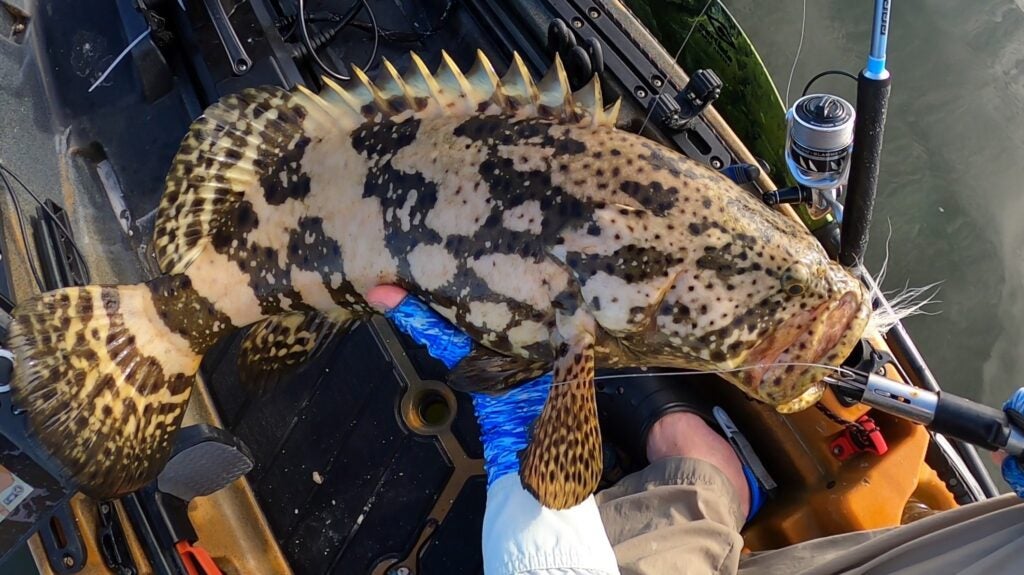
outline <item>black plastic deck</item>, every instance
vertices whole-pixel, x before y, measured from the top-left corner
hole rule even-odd
[[[272,528],[297,573],[365,573],[389,557],[406,557],[424,527],[423,522],[452,471],[439,442],[411,433],[402,422],[397,407],[403,388],[385,351],[378,344],[365,324],[330,347],[322,356],[283,382],[264,397],[258,397],[239,382],[235,370],[237,338],[209,356],[202,369],[226,427],[247,443],[258,463],[248,477]],[[484,485],[482,476],[468,483],[423,555],[422,573],[475,573],[479,567]],[[460,395],[455,435],[468,455],[479,458],[481,450],[468,397]]]

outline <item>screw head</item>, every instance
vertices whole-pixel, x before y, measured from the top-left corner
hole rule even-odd
[[[572,20],[572,24],[574,28],[582,28],[584,24],[583,20],[579,18],[573,18]]]
[[[837,445],[838,446],[833,447],[832,451],[833,455],[838,456],[842,455],[843,451],[843,448]]]
[[[710,163],[715,169],[719,169],[723,167],[723,165],[722,161],[717,158],[713,158]]]
[[[639,87],[635,89],[635,95],[639,98],[646,98],[647,96],[647,91],[643,88]]]
[[[407,567],[402,566],[396,569],[396,575],[409,575],[411,570]]]
[[[652,79],[652,83],[654,86],[659,88],[663,86],[663,82],[661,78],[655,77]]]
[[[597,8],[591,7],[588,11],[588,16],[592,18],[593,19],[599,18],[601,14],[600,12]]]
[[[73,557],[69,555],[65,554],[62,559],[64,566],[69,568],[74,567],[75,563],[75,561]]]

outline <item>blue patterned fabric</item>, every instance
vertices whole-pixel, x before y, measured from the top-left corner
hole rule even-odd
[[[519,472],[518,452],[527,446],[529,427],[542,410],[550,389],[552,378],[549,374],[500,395],[471,394],[481,433],[488,487],[501,476]],[[474,343],[468,336],[416,298],[407,295],[401,303],[386,314],[396,327],[407,334],[420,345],[424,345],[430,354],[452,369],[471,352]]]
[[[552,381],[552,374],[547,374],[500,395],[472,394],[474,406],[481,432],[481,439],[484,450],[485,467],[488,477],[488,488],[498,478],[511,473],[518,473],[519,469],[518,453],[527,447],[529,427],[540,414],[548,396]]]
[[[1004,478],[1018,496],[1024,498],[1024,469],[1022,469],[1021,461],[1020,457],[1009,456],[1004,459],[1001,468],[1002,474]],[[1019,388],[1006,402],[1002,408],[1006,411],[1014,411],[1018,413],[1024,414],[1024,388]]]
[[[407,295],[399,304],[385,315],[402,331],[411,337],[417,343],[426,347],[431,356],[442,361],[450,370],[472,351],[473,343],[468,335],[454,327],[449,321],[442,317],[417,298]]]

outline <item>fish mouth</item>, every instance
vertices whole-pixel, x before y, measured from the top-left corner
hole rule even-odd
[[[743,372],[744,385],[756,397],[775,406],[781,413],[795,412],[810,406],[819,399],[824,389],[821,380],[833,370],[826,366],[836,367],[843,361],[860,338],[867,323],[870,308],[863,293],[849,291],[839,298],[798,314],[784,323],[766,340],[750,351],[745,363],[752,368]]]

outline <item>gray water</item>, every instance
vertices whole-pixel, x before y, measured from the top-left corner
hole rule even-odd
[[[880,188],[867,263],[872,270],[880,268],[891,223],[890,257],[885,287],[889,289],[943,282],[932,315],[908,319],[905,323],[943,388],[998,407],[1024,380],[1024,195],[1020,194],[1024,177],[1024,4],[1021,0],[893,1],[888,55],[893,84],[885,136]],[[830,67],[857,73],[863,67],[870,38],[873,2],[869,0],[808,0],[804,47],[795,71],[790,100],[796,100],[809,77]],[[726,0],[726,4],[756,45],[783,97],[800,34],[802,1]],[[826,90],[855,101],[855,84],[846,78],[820,80],[814,91]]]

